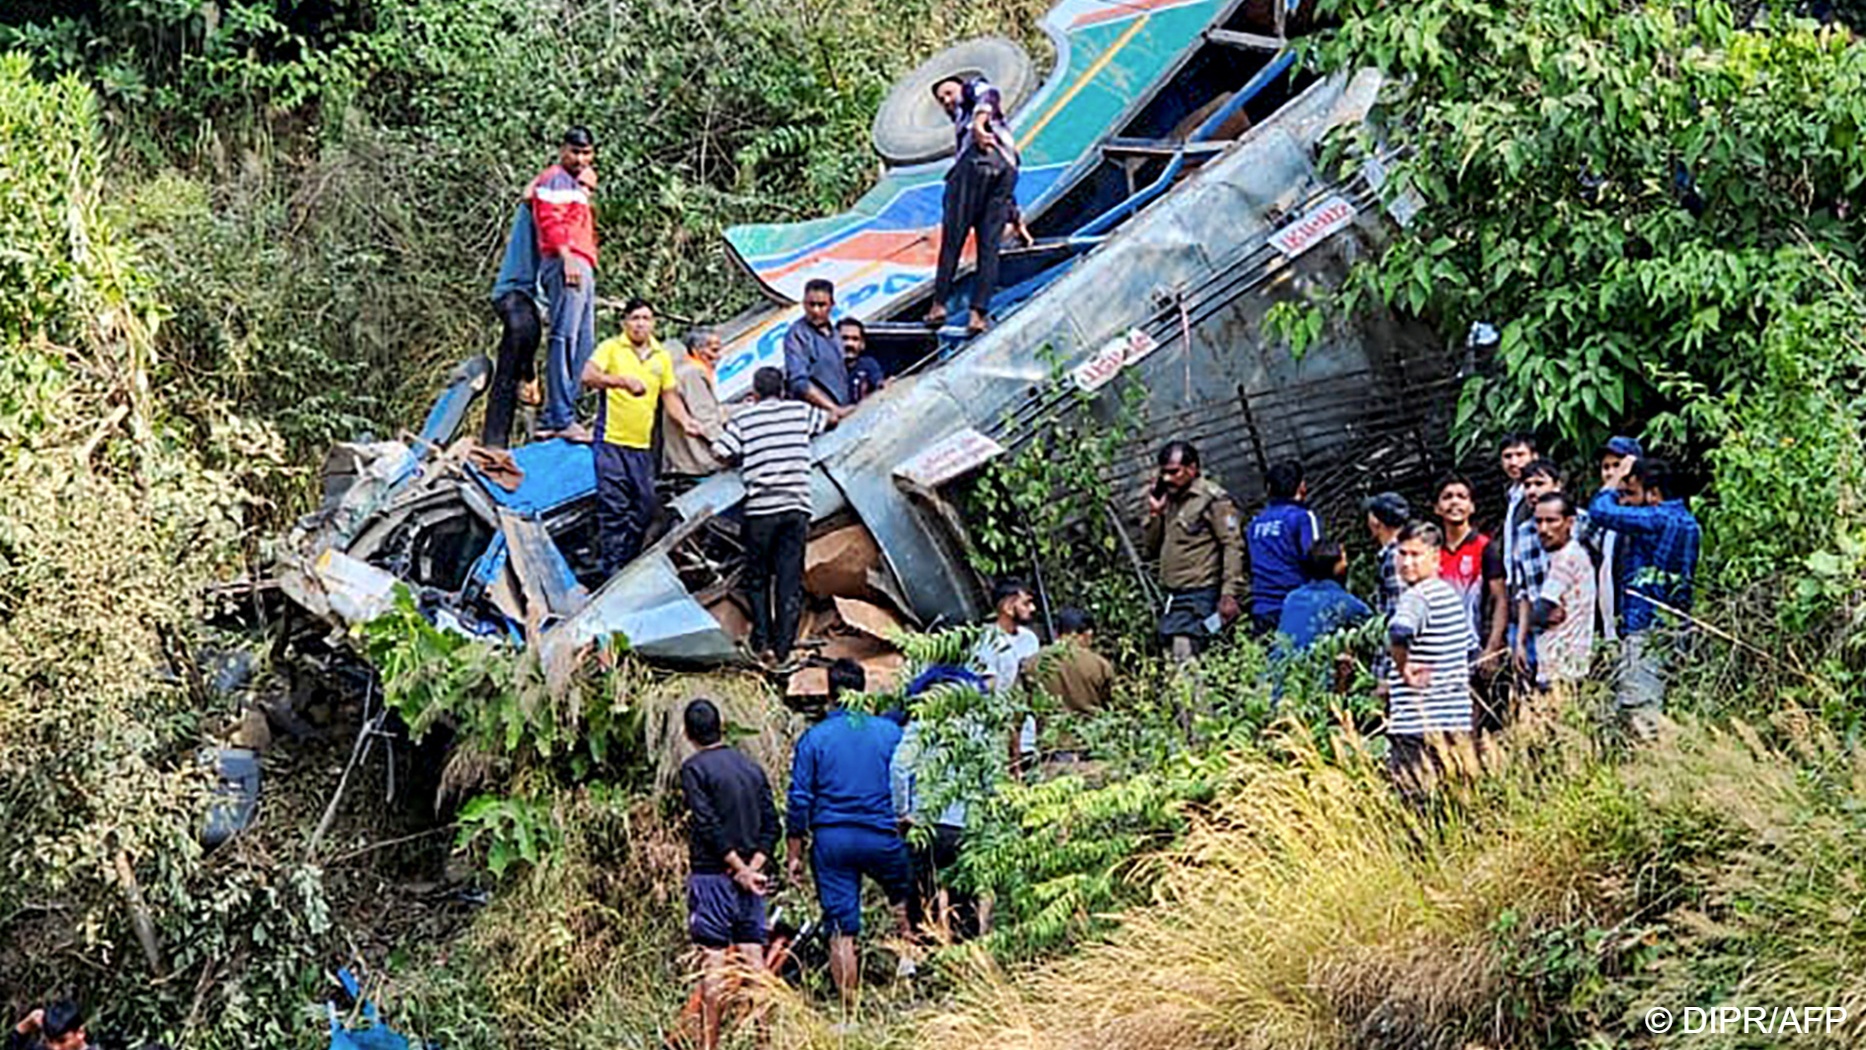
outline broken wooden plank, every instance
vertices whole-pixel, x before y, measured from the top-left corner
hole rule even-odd
[[[838,616],[850,630],[892,647],[891,634],[904,628],[900,619],[887,610],[875,604],[857,599],[836,597],[832,600]]]
[[[869,570],[881,566],[881,551],[866,526],[850,525],[832,531],[809,541],[805,552],[804,585],[807,592],[818,597],[862,597],[868,593],[867,581]]]

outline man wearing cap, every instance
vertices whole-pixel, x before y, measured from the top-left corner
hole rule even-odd
[[[1167,606],[1158,628],[1175,660],[1188,660],[1211,638],[1213,623],[1228,624],[1242,612],[1239,597],[1243,589],[1243,541],[1236,504],[1221,486],[1201,476],[1197,448],[1180,439],[1165,444],[1158,455],[1158,478],[1146,495],[1147,514],[1143,527],[1142,545],[1148,557],[1158,558],[1162,588],[1167,592]]]
[[[1620,570],[1622,566],[1621,535],[1613,529],[1596,528],[1595,536],[1600,555],[1597,582],[1598,636],[1601,640],[1614,641],[1619,637],[1620,612],[1624,603],[1624,578]],[[1603,486],[1616,485],[1634,461],[1644,455],[1640,441],[1628,436],[1614,436],[1604,445],[1599,458],[1600,475]]]
[[[576,421],[574,406],[584,368],[594,351],[597,248],[590,192],[594,167],[594,140],[588,128],[573,125],[562,137],[559,161],[537,177],[528,190],[539,255],[539,278],[549,302],[550,333],[546,359],[545,402],[539,421],[538,437],[589,443],[593,437],[591,430]]]

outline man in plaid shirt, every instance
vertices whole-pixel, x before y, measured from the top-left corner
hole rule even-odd
[[[1666,624],[1660,606],[1687,612],[1692,604],[1692,588],[1701,546],[1701,527],[1682,500],[1673,496],[1674,483],[1667,463],[1643,456],[1603,475],[1603,487],[1589,507],[1599,525],[1620,532],[1625,551],[1626,602],[1622,614],[1622,647],[1618,702],[1624,718],[1638,735],[1649,739],[1655,731],[1657,714],[1662,708],[1669,643],[1662,632]]]
[[[1408,502],[1398,494],[1388,490],[1363,500],[1362,507],[1367,516],[1367,525],[1370,535],[1378,548],[1378,581],[1372,605],[1375,611],[1384,618],[1391,616],[1405,587],[1397,568],[1397,536],[1400,530],[1412,517]]]
[[[1533,517],[1517,527],[1511,543],[1506,575],[1514,634],[1512,647],[1515,667],[1525,682],[1533,682],[1536,659],[1530,622],[1535,600],[1548,578],[1550,554],[1538,539]],[[1537,459],[1522,469],[1520,479],[1526,503],[1533,507],[1542,495],[1562,492],[1563,480],[1559,466],[1549,459]],[[1580,510],[1574,526],[1573,538],[1585,547],[1591,543],[1589,514]]]

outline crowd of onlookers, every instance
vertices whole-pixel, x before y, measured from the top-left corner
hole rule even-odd
[[[1197,450],[1184,442],[1169,443],[1160,452],[1158,480],[1147,495],[1146,546],[1160,561],[1160,580],[1168,595],[1158,629],[1176,657],[1190,657],[1244,610],[1241,602],[1248,588],[1251,630],[1273,640],[1275,658],[1300,653],[1335,631],[1380,618],[1386,647],[1371,661],[1378,692],[1384,698],[1391,767],[1402,788],[1419,789],[1452,754],[1474,751],[1480,734],[1516,720],[1543,721],[1590,676],[1610,679],[1618,712],[1633,733],[1649,736],[1663,701],[1667,672],[1691,606],[1701,533],[1669,467],[1628,436],[1613,437],[1599,451],[1597,482],[1568,476],[1560,465],[1539,455],[1533,435],[1517,433],[1504,437],[1498,452],[1506,487],[1495,495],[1499,516],[1490,533],[1477,527],[1480,494],[1471,479],[1455,473],[1438,480],[1424,509],[1391,491],[1372,495],[1361,504],[1377,562],[1373,590],[1363,598],[1348,592],[1345,546],[1322,536],[1299,463],[1280,463],[1267,471],[1268,506],[1246,523],[1224,489],[1201,475]],[[1606,642],[1618,643],[1610,666],[1599,654]]]

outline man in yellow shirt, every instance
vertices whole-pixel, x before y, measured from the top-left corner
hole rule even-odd
[[[691,417],[679,392],[671,357],[654,336],[654,310],[644,299],[632,299],[624,309],[624,334],[600,343],[581,374],[582,385],[605,393],[598,411],[594,456],[596,477],[596,514],[599,537],[599,564],[605,577],[612,575],[638,555],[655,507],[656,465],[651,447],[655,422],[661,406],[665,404],[670,421],[689,435],[700,436],[703,428]]]

